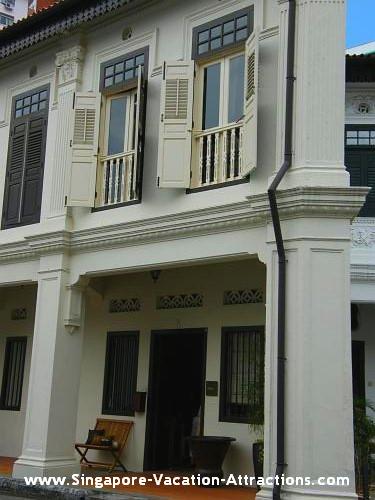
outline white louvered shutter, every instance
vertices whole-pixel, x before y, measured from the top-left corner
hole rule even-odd
[[[93,207],[95,200],[96,177],[99,127],[100,107],[100,93],[88,92],[86,93],[77,93],[75,97],[74,116],[74,127],[72,143],[72,158],[66,198],[66,206],[72,206]]]
[[[158,186],[165,188],[186,188],[190,186],[190,174],[192,130],[193,96],[194,74],[194,61],[177,61],[164,64],[163,80],[161,98],[161,112],[159,136],[158,167]]]
[[[244,121],[243,130],[242,149],[243,153],[241,175],[245,176],[249,175],[251,171],[255,169],[257,165],[257,141],[258,103],[259,49],[259,30],[256,28],[246,42],[245,57],[245,88],[244,111]]]

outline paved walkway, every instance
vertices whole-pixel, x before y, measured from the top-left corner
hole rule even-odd
[[[157,486],[154,482],[150,482],[145,486],[119,486],[112,490],[119,494],[124,493],[142,494],[154,496],[168,500],[255,500],[255,489],[235,487],[213,488],[203,488],[195,486]],[[16,459],[7,457],[0,457],[0,476],[11,476],[14,460]],[[87,475],[102,476],[109,476],[104,473],[92,473],[85,468],[81,471]],[[131,475],[118,472],[111,475],[123,477],[124,476]],[[152,477],[150,473],[141,474]],[[133,477],[135,474],[131,474]]]

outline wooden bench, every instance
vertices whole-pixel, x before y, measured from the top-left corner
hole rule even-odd
[[[95,430],[104,431],[104,435],[100,436],[99,441],[100,443],[100,439],[111,439],[115,446],[113,444],[109,445],[81,443],[76,443],[75,448],[81,457],[80,462],[81,465],[91,467],[95,467],[108,468],[108,472],[112,472],[118,464],[126,473],[127,470],[121,461],[121,454],[125,446],[131,429],[133,425],[133,421],[128,421],[109,419],[98,418],[96,421]],[[110,453],[112,457],[112,461],[107,463],[96,461],[88,460],[86,455],[89,450],[93,450]]]

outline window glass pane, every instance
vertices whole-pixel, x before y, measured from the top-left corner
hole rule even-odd
[[[134,59],[132,58],[133,59],[129,59],[125,61],[125,69],[129,69],[134,67]]]
[[[209,36],[209,32],[210,31],[206,30],[201,32],[198,34],[198,43],[200,43],[208,41]]]
[[[124,63],[122,62],[115,65],[115,73],[120,73],[120,72],[122,73],[124,69]]]
[[[223,26],[224,32],[224,34],[234,31],[234,21],[230,21],[226,23],[225,22]]]
[[[228,113],[228,123],[235,122],[243,116],[244,98],[244,54],[239,56],[235,57],[230,60],[229,83]]]
[[[246,27],[245,29],[242,29],[236,32],[236,41],[243,40],[247,38],[248,31]]]
[[[144,63],[144,56],[143,54],[136,57],[136,66],[143,65]]]
[[[230,33],[225,35],[224,34],[223,41],[223,45],[227,45],[234,42],[234,33]]]
[[[351,131],[347,131],[347,137],[355,137],[356,139],[357,135],[357,131],[353,130]]]
[[[248,20],[247,15],[241,17],[236,20],[236,27],[237,29],[247,27]]]
[[[204,43],[200,45],[199,45],[198,49],[198,53],[201,54],[207,52],[209,47],[208,48],[208,43]]]
[[[202,128],[205,129],[215,127],[219,125],[220,96],[220,77],[221,65],[219,63],[207,67],[204,71],[204,86],[203,109],[203,123]]]
[[[108,155],[112,155],[124,152],[125,131],[126,111],[126,107],[127,101],[126,97],[119,97],[121,98],[112,99],[110,105],[110,113],[108,135]]]
[[[132,69],[125,72],[125,80],[128,80],[133,78],[134,76],[134,70]]]
[[[107,87],[111,86],[113,83],[113,77],[107,77],[109,78],[105,78],[104,82],[104,86]]]
[[[217,49],[221,47],[221,38],[216,38],[218,39],[212,40],[210,45],[212,50],[213,50]]]
[[[114,67],[112,66],[108,66],[110,67],[105,68],[105,75],[106,77],[109,76],[113,75],[114,69]]]
[[[217,26],[211,29],[211,39],[216,38],[221,36],[221,34],[222,26]]]

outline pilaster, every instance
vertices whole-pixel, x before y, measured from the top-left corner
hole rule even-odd
[[[64,475],[68,475],[79,470],[74,448],[79,388],[82,339],[81,323],[79,311],[82,315],[82,294],[84,290],[80,285],[72,296],[72,288],[69,284],[69,271],[65,255],[52,255],[41,258],[38,276],[38,290],[27,408],[22,455],[14,464],[13,477]],[[75,328],[71,330],[71,324],[66,325],[66,311],[75,311]]]
[[[65,205],[65,199],[67,175],[71,159],[71,151],[70,142],[72,138],[74,121],[73,105],[75,92],[80,89],[85,50],[80,44],[68,49],[57,53],[56,58],[56,92],[55,97],[57,105],[57,123],[55,147],[54,164],[49,212],[49,218],[65,216],[67,212]]]
[[[289,187],[300,185],[341,186],[349,186],[349,175],[344,168],[344,133],[343,129],[345,109],[345,0],[296,0],[295,85],[293,146],[294,152],[293,165],[282,185]],[[287,31],[287,15],[288,3],[284,0],[280,0],[280,23],[279,96],[277,157],[281,162],[283,151],[283,135],[285,111],[283,101],[285,101],[285,67]]]

